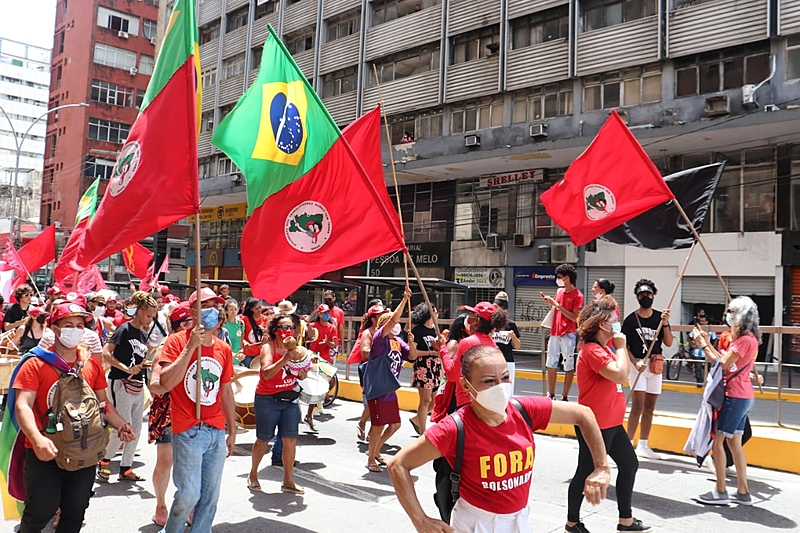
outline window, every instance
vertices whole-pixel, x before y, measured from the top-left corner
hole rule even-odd
[[[112,30],[128,32],[129,28],[129,19],[118,16],[109,14],[107,17],[107,28]]]
[[[130,129],[129,125],[93,118],[89,118],[89,127],[88,138],[95,140],[109,142],[117,144],[121,144],[127,137]]]
[[[157,34],[157,22],[147,19],[143,19],[142,36],[147,39],[152,40],[156,38]]]
[[[371,26],[376,26],[391,21],[436,5],[440,4],[440,0],[385,0],[372,2],[372,21]]]
[[[589,31],[655,15],[657,11],[657,0],[587,0],[581,2],[583,21],[583,31]]]
[[[203,88],[212,86],[216,84],[217,74],[217,67],[211,67],[202,70],[201,74],[202,80],[202,84]]]
[[[510,218],[510,212],[509,189],[481,189],[479,179],[456,181],[456,200],[455,223],[453,240],[459,241],[470,240],[482,240],[490,233],[495,233],[508,238],[515,228],[515,224],[509,224]]]
[[[571,80],[559,83],[542,86],[525,91],[521,91],[513,94],[512,123],[519,123],[528,122],[560,116],[571,115],[573,111],[573,88]]]
[[[315,27],[311,26],[286,35],[284,39],[287,48],[292,55],[314,48],[315,34]]]
[[[259,47],[251,49],[250,60],[250,70],[258,70],[260,66],[263,53],[263,47]]]
[[[405,185],[400,188],[400,201],[404,224],[404,232],[408,241],[413,243],[434,242],[446,242],[448,238],[448,229],[452,224],[455,189],[453,180],[433,183],[421,183],[413,185]],[[393,189],[389,189],[392,205],[398,205]]]
[[[220,37],[220,20],[216,20],[203,26],[199,30],[199,44],[201,45],[209,42]]]
[[[228,104],[230,105],[221,106],[219,109],[219,122],[221,123],[233,109],[234,108],[234,104]]]
[[[254,14],[254,20],[258,20],[266,16],[275,12],[276,6],[276,0],[259,0],[260,2],[256,7]]]
[[[228,14],[226,20],[226,33],[233,31],[246,25],[248,21],[249,10],[249,6],[245,6]]]
[[[245,61],[245,54],[241,53],[223,61],[223,79],[227,79],[244,73]]]
[[[102,159],[91,156],[85,156],[84,172],[84,176],[90,178],[100,177],[103,179],[110,179],[116,161]]]
[[[327,21],[327,42],[329,42],[359,33],[360,29],[360,9],[355,9],[332,18]]]
[[[495,96],[454,106],[451,116],[451,134],[458,134],[476,130],[497,127],[503,125],[503,96]]]
[[[569,38],[569,18],[568,7],[564,6],[528,16],[515,19],[511,21],[512,31],[512,49],[517,49],[553,40]]]
[[[144,0],[145,3],[153,6],[158,7],[159,5],[159,1],[157,0]]]
[[[139,73],[147,75],[152,75],[154,67],[155,61],[154,57],[143,54],[141,53],[139,63]]]
[[[140,109],[143,103],[145,92],[144,90],[137,90],[136,93],[136,97],[135,108]]]
[[[638,67],[584,78],[584,89],[583,110],[587,111],[637,105],[650,102],[656,102],[661,100],[661,73],[659,64],[642,68]]]
[[[198,164],[198,175],[200,179],[211,177],[212,170],[214,166],[211,158],[205,158],[207,159],[200,160]]]
[[[516,215],[515,224],[517,233],[526,233],[538,237],[549,237],[566,236],[565,232],[556,225],[549,216],[541,201],[541,195],[555,183],[563,179],[564,169],[544,169],[543,181],[539,183],[524,182],[516,186]]]
[[[169,258],[172,259],[179,260],[183,258],[182,256],[182,252],[181,248],[175,247],[169,247]]]
[[[97,80],[93,80],[90,93],[91,100],[96,102],[124,107],[134,107],[134,89],[127,87],[119,86],[115,84]]]
[[[239,171],[238,167],[232,162],[230,158],[226,157],[222,157],[217,160],[217,176],[228,175]]]
[[[796,79],[800,78],[800,35],[793,35],[787,38],[786,51],[787,49],[787,60],[786,79]]]
[[[213,131],[214,127],[214,111],[209,111],[205,112],[201,115],[201,132],[209,132]]]
[[[323,80],[322,97],[326,98],[354,91],[356,88],[357,67],[353,66],[339,70],[323,75]]]
[[[676,75],[676,95],[680,97],[719,92],[724,90],[740,88],[743,84],[758,84],[769,76],[770,70],[769,43],[763,43],[752,47],[739,47],[680,59],[675,61]]]
[[[452,42],[453,50],[453,64],[461,63],[487,57],[496,53],[499,49],[499,25],[484,28],[454,37]]]
[[[390,116],[388,119],[391,141],[393,145],[418,141],[424,139],[428,139],[441,136],[443,115],[441,107],[432,110],[401,114]]]
[[[99,43],[95,43],[94,60],[95,63],[122,69],[128,70],[136,66],[136,54],[135,52]]]
[[[375,61],[376,66],[381,83],[402,79],[413,75],[439,69],[439,44],[431,44],[383,58]],[[371,69],[367,69],[369,87],[375,86],[375,80]]]

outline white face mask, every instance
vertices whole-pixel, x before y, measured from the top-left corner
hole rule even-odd
[[[69,349],[76,347],[81,341],[83,337],[83,329],[71,327],[65,327],[60,329],[59,340],[63,346]]]
[[[475,401],[485,408],[497,414],[504,414],[509,401],[512,395],[512,383],[501,383],[487,389],[480,391],[473,397]]]
[[[557,278],[556,281],[558,287],[564,287],[565,285],[565,281],[561,278]]]
[[[399,323],[394,325],[392,329],[390,331],[391,334],[395,336],[399,336],[402,332],[402,328],[400,324]]]
[[[102,317],[105,313],[105,306],[99,305],[97,305],[93,311],[93,314],[95,318]]]

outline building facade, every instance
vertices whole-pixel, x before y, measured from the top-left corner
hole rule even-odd
[[[45,147],[45,122],[36,120],[47,111],[50,59],[50,50],[0,37],[0,107],[3,111],[0,115],[0,212],[5,224],[10,225],[12,212],[26,222],[39,224],[40,185]],[[17,143],[20,143],[19,174],[17,181],[17,204],[15,208],[11,205],[17,154]],[[0,233],[9,231],[3,228]]]

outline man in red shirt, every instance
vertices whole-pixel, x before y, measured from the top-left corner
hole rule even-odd
[[[188,302],[196,325],[194,329],[172,335],[166,339],[158,364],[154,366],[152,380],[158,381],[165,390],[170,391],[173,440],[173,481],[177,489],[163,533],[183,533],[186,520],[193,508],[194,512],[192,529],[196,531],[210,531],[216,511],[225,459],[233,452],[236,434],[234,397],[231,385],[233,373],[232,351],[229,346],[216,335],[219,326],[220,306],[225,302],[209,288],[203,288],[200,293],[201,313],[198,317],[196,309],[197,292],[191,295]],[[195,408],[197,369],[196,353],[198,348],[203,349],[200,377],[202,381],[200,420],[195,418]],[[225,436],[226,424],[228,429],[227,440]]]
[[[340,307],[336,306],[336,296],[333,290],[326,290],[324,293],[324,304],[327,305],[330,310],[331,322],[336,326],[338,335],[337,343],[335,347],[339,348],[339,341],[344,339],[344,331],[345,317],[344,312]]]
[[[555,399],[555,394],[559,356],[563,357],[563,365],[565,377],[561,400],[567,401],[574,374],[574,354],[576,343],[576,322],[584,302],[584,296],[575,286],[577,272],[574,266],[569,264],[561,264],[556,269],[556,280],[559,287],[555,299],[540,292],[542,299],[554,310],[553,321],[548,346],[546,363],[548,384],[548,395],[551,399]]]
[[[107,298],[105,316],[111,319],[115,327],[118,327],[125,322],[125,317],[122,311],[118,310],[119,304],[118,300],[119,298],[116,294],[112,294]]]
[[[20,528],[20,532],[37,532],[43,529],[60,507],[61,513],[58,531],[77,531],[81,528],[95,478],[95,463],[71,473],[61,469],[54,460],[58,451],[53,441],[44,435],[44,424],[48,416],[59,375],[53,366],[40,357],[32,357],[22,362],[12,385],[16,392],[15,409],[20,428],[25,436],[25,452],[23,466],[23,474],[25,493],[25,507]],[[75,303],[66,302],[56,305],[50,316],[50,326],[55,334],[53,350],[65,364],[73,368],[81,364],[81,376],[91,386],[98,401],[106,406],[106,418],[110,426],[118,430],[121,441],[131,441],[136,437],[133,428],[121,418],[107,398],[106,392],[107,384],[101,363],[78,345],[82,341],[85,322],[90,316],[83,307]]]

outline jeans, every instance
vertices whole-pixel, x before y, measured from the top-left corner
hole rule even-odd
[[[76,533],[81,529],[85,511],[88,506],[95,477],[95,465],[72,472],[60,469],[54,460],[43,462],[39,460],[31,448],[24,451],[23,468],[23,480],[26,496],[25,505],[20,527],[19,533],[39,533],[47,524],[54,515],[57,509],[61,507],[61,517],[55,533]]]
[[[748,414],[754,405],[754,398],[736,398],[726,396],[723,404],[718,416],[718,431],[730,439],[736,434],[742,435],[744,432],[746,419]]]
[[[201,423],[181,433],[174,434],[172,443],[174,456],[172,476],[176,491],[166,524],[160,533],[183,533],[186,521],[193,508],[195,510],[191,529],[191,533],[210,533],[217,506],[224,464],[227,453],[225,431]]]
[[[280,427],[278,427],[277,435],[275,438],[272,449],[272,453],[271,460],[274,462],[281,462],[282,458],[283,442]]]

